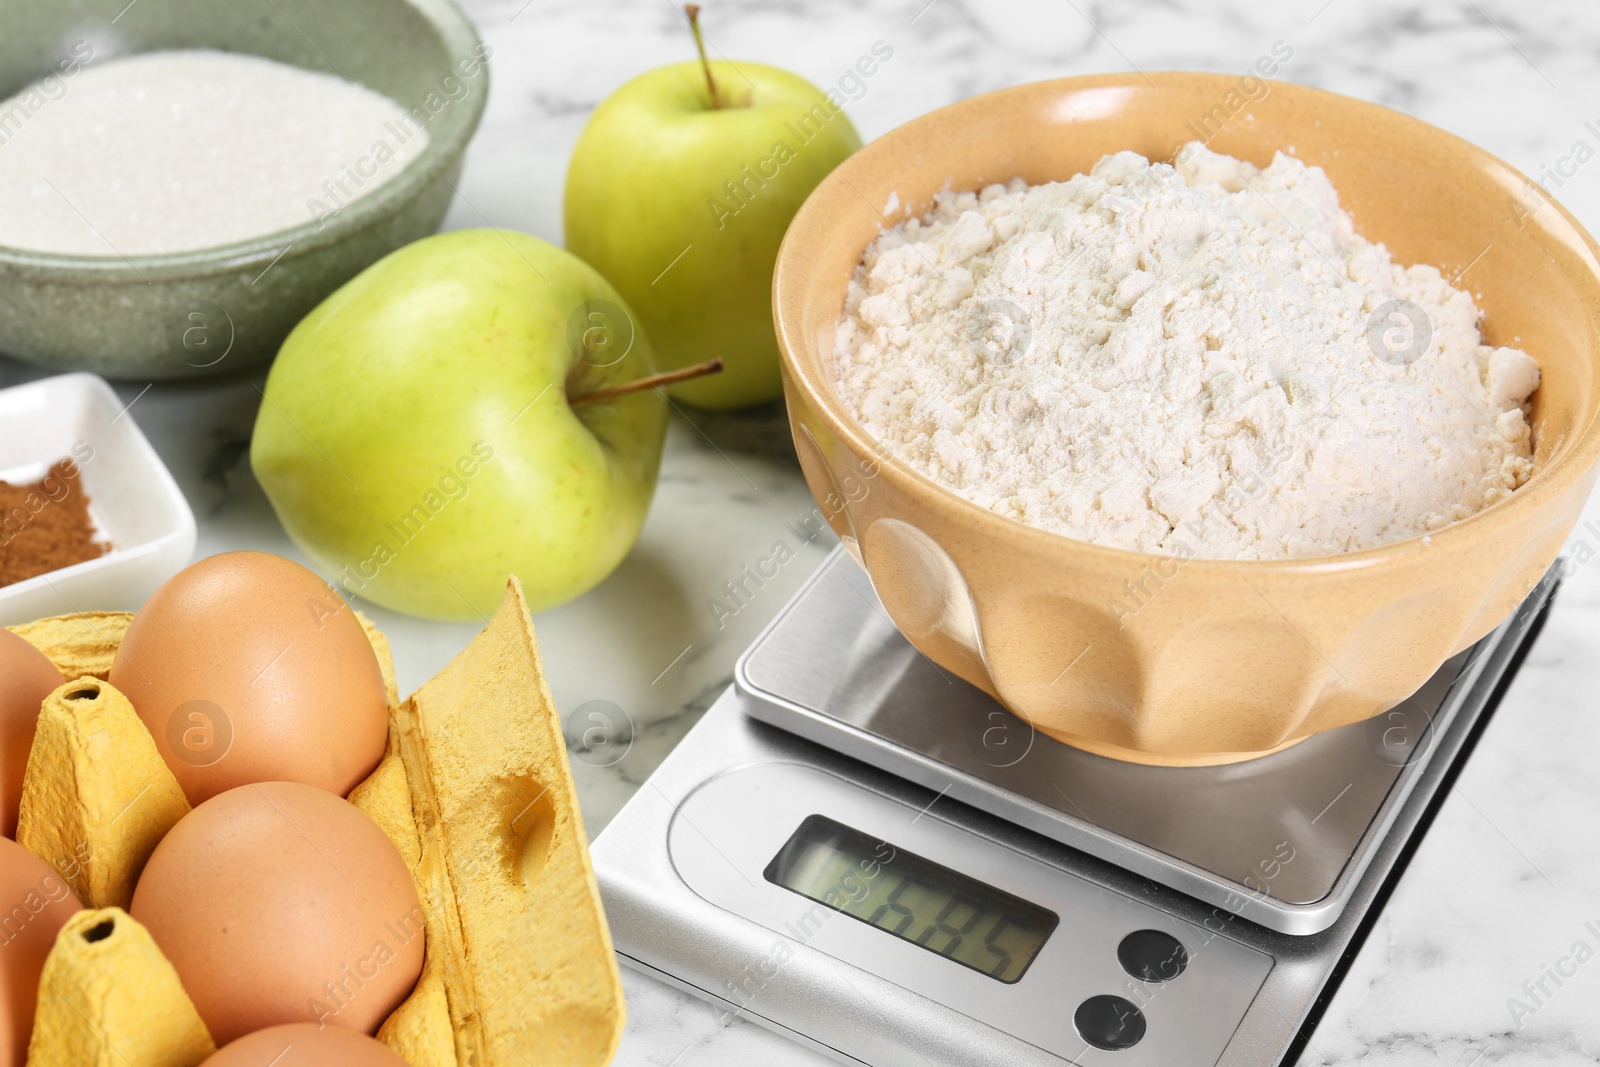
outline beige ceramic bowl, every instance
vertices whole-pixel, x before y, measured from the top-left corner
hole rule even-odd
[[[1017,87],[960,102],[901,127],[857,152],[818,187],[796,216],[778,258],[773,299],[792,428],[807,480],[840,538],[864,565],[894,622],[931,660],[988,691],[1047,734],[1090,751],[1146,763],[1201,764],[1246,758],[1376,714],[1408,697],[1451,655],[1488,633],[1550,567],[1589,493],[1600,443],[1600,249],[1569,214],[1494,156],[1422,122],[1371,104],[1282,82],[1239,109],[1241,82],[1232,76],[1168,73],[1071,78]],[[1033,184],[1083,173],[1106,153],[1129,149],[1163,161],[1218,117],[1228,119],[1208,147],[1264,166],[1280,148],[1326,170],[1365,237],[1385,243],[1399,262],[1435,264],[1478,297],[1489,343],[1521,345],[1540,362],[1544,378],[1532,404],[1537,473],[1511,498],[1431,535],[1345,555],[1282,561],[1187,561],[1092,545],[1026,526],[965,501],[881,452],[838,397],[833,374],[833,339],[849,276],[883,225],[926,212],[941,188],[973,189],[1018,175]],[[1111,605],[1127,597],[1126,582],[1142,589],[1145,606],[1121,624]]]

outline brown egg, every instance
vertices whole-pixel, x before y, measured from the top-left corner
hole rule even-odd
[[[234,1041],[204,1061],[201,1067],[408,1067],[405,1060],[375,1039],[355,1032],[334,1027],[320,1028],[314,1024],[303,1023],[279,1026],[259,1031]]]
[[[181,571],[160,588],[136,615],[117,653],[109,679],[131,702],[193,805],[240,785],[268,781],[298,781],[345,796],[371,772],[383,754],[387,735],[387,697],[379,664],[359,620],[328,584],[298,563],[263,552],[233,552],[210,556]]]
[[[23,1067],[34,1020],[38,986],[44,962],[62,925],[82,907],[66,883],[50,866],[14,841],[0,838],[0,1067]]]
[[[392,842],[366,814],[333,794],[295,783],[264,783],[233,789],[199,806],[176,824],[154,851],[139,880],[130,909],[168,957],[219,1045],[259,1029],[289,1022],[311,1021],[372,1033],[413,988],[424,958],[423,918],[410,872]]]
[[[66,680],[46,656],[25,639],[7,630],[0,629],[0,837],[15,838],[22,780],[31,748],[41,704],[46,696]]]

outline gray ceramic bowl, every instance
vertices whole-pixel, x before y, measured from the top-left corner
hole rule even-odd
[[[331,217],[266,236],[195,252],[122,258],[48,254],[0,247],[0,352],[47,366],[146,380],[204,375],[268,361],[297,321],[337,287],[388,252],[437,230],[447,209],[467,142],[478,124],[488,94],[487,50],[452,0],[133,0],[0,0],[0,99],[8,98],[90,50],[96,63],[120,55],[173,48],[208,48],[249,53],[314,70],[344,75],[428,116],[429,145],[400,173]],[[6,133],[7,114],[0,114],[0,136]],[[33,116],[10,116],[9,121],[37,121]]]

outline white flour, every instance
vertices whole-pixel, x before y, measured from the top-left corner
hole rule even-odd
[[[943,486],[995,512],[1075,538],[1128,549],[1216,558],[1283,558],[1347,552],[1418,535],[1471,514],[1522,485],[1532,471],[1524,403],[1539,381],[1538,366],[1520,350],[1482,346],[1475,303],[1431,266],[1402,267],[1356,233],[1323,171],[1281,154],[1264,170],[1195,145],[1185,148],[1175,168],[1126,152],[1102,159],[1088,175],[1029,188],[1018,179],[974,193],[943,193],[931,214],[875,241],[852,281],[837,334],[838,383],[848,406],[893,453]]]

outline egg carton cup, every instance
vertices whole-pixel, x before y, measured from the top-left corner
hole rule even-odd
[[[382,762],[348,797],[384,829],[413,873],[424,916],[426,959],[417,985],[376,1036],[414,1067],[593,1067],[613,1060],[625,1021],[620,975],[587,849],[560,721],[546,682],[521,586],[514,578],[490,623],[449,666],[401,702],[386,637],[358,613],[380,662],[389,696],[389,741]],[[106,679],[132,614],[100,612],[51,617],[11,628],[44,652],[70,681],[45,699],[25,777],[17,840],[54,867],[86,907],[62,928],[45,964],[28,1061],[30,1067],[198,1067],[216,1048],[175,971],[144,928],[126,913],[138,875],[164,834],[191,809],[132,705]]]

